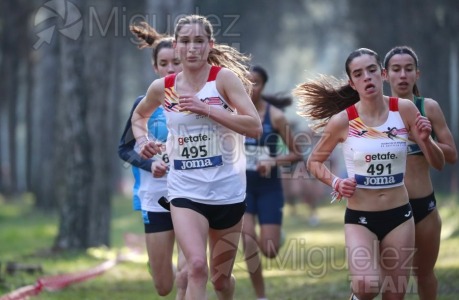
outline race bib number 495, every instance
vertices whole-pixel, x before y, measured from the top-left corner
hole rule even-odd
[[[173,161],[175,170],[183,170],[200,169],[212,167],[221,166],[223,163],[222,155],[219,146],[219,142],[217,134],[207,131],[204,133],[192,134],[185,136],[177,137],[175,142],[178,144],[178,157]]]
[[[406,154],[405,150],[398,152],[389,152],[381,153],[383,152],[374,153],[354,152],[355,170],[355,178],[358,186],[365,188],[381,188],[398,185],[403,182],[404,172],[405,172]]]

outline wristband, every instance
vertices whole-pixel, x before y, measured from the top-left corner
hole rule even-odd
[[[343,196],[339,191],[339,185],[342,180],[341,178],[337,177],[335,177],[332,182],[332,186],[333,190],[331,194],[332,198],[331,203],[335,202],[336,200],[341,201],[343,197]]]
[[[211,106],[209,103],[208,105],[208,112],[207,116],[209,119],[211,110]]]
[[[140,149],[141,148],[150,141],[148,137],[149,136],[142,136],[137,139]]]
[[[336,191],[338,191],[339,185],[339,181],[342,180],[338,177],[335,177],[332,182],[332,188]],[[338,188],[336,188],[336,184],[338,183]]]

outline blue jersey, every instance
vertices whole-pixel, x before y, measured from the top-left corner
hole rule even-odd
[[[141,100],[145,96],[141,96],[136,99],[133,105],[131,112],[119,144],[118,151],[119,157],[132,165],[132,170],[134,178],[133,197],[133,210],[143,210],[157,212],[166,212],[157,202],[161,196],[167,196],[167,176],[160,178],[153,178],[151,171],[151,165],[155,159],[162,159],[167,161],[167,155],[157,156],[152,159],[142,159],[135,148],[135,139],[133,135],[131,120],[133,112]],[[161,106],[151,116],[147,123],[150,138],[165,142],[168,134],[166,123],[166,119]]]
[[[266,112],[262,122],[263,131],[261,136],[259,139],[251,138],[246,137],[245,142],[245,148],[247,160],[246,170],[247,172],[247,176],[257,176],[256,167],[258,162],[264,158],[272,157],[276,157],[278,154],[279,134],[273,127],[271,122],[270,111],[270,106],[268,103],[266,107]],[[274,172],[276,168],[274,166],[273,170]]]

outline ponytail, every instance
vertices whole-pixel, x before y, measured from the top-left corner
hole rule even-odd
[[[172,48],[173,43],[173,39],[171,36],[160,34],[146,22],[142,22],[137,25],[130,25],[130,31],[136,36],[139,41],[138,48],[141,49],[148,47],[153,48],[152,56],[153,62],[155,67],[157,67],[157,59],[159,51],[164,48]]]
[[[136,25],[130,25],[129,29],[139,40],[138,49],[142,49],[146,47],[154,47],[155,43],[158,43],[158,41],[167,36],[160,34],[153,28],[143,21]]]
[[[308,81],[297,86],[293,91],[293,95],[298,98],[298,114],[313,121],[312,129],[317,130],[325,126],[331,117],[349,107],[359,101],[359,95],[346,81],[338,79],[332,76],[321,75],[317,79]]]
[[[235,73],[239,77],[243,84],[248,94],[250,95],[252,90],[252,83],[248,76],[248,64],[250,60],[250,57],[243,54],[238,51],[234,48],[226,45],[216,44],[214,42],[214,46],[209,53],[208,59],[208,63],[212,65],[224,67],[229,69]]]

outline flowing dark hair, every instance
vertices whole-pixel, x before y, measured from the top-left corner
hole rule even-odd
[[[331,117],[356,103],[360,100],[359,94],[352,88],[347,80],[342,79],[338,79],[332,76],[320,75],[316,78],[308,81],[297,86],[293,91],[293,95],[298,98],[298,114],[311,120],[313,129],[317,130],[326,125]],[[363,55],[369,55],[374,57],[382,70],[382,64],[378,54],[373,50],[365,48],[360,48],[350,53],[345,63],[345,67],[346,73],[350,80],[351,76],[349,66],[354,59]]]

